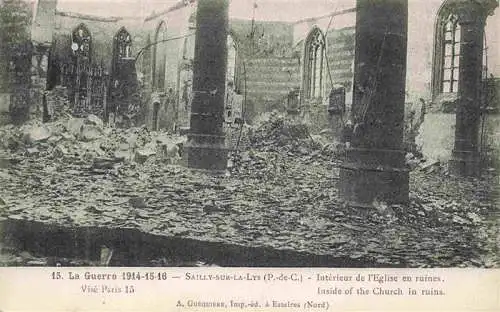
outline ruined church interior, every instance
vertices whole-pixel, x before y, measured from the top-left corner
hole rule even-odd
[[[498,268],[500,264],[498,226],[500,218],[500,37],[500,13],[497,0],[425,0],[328,0],[166,0],[92,1],[62,0],[7,0],[0,2],[0,186],[0,266],[94,266],[351,267],[423,268],[450,267]]]

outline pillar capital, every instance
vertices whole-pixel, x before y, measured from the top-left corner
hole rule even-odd
[[[450,5],[452,11],[456,13],[458,18],[458,23],[462,25],[464,24],[479,23],[484,24],[488,16],[493,14],[494,10],[498,7],[498,0],[454,0]]]

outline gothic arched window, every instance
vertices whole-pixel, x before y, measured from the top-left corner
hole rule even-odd
[[[304,67],[303,74],[303,94],[305,99],[318,98],[322,96],[323,82],[323,67],[325,52],[325,43],[324,36],[319,28],[314,28],[308,36],[305,42]]]
[[[452,93],[457,92],[458,88],[459,72],[460,41],[460,27],[456,15],[450,14],[444,21],[441,30],[442,34],[441,63],[441,72],[440,93]]]
[[[461,28],[458,17],[459,7],[464,4],[457,0],[446,0],[438,12],[435,29],[435,40],[433,64],[432,79],[432,92],[433,98],[444,93],[458,93],[460,76],[459,75],[460,53],[461,39]],[[483,68],[486,64],[485,58],[486,44],[483,42]],[[467,9],[467,7],[462,7],[461,10]],[[478,48],[477,52],[482,52]],[[473,11],[467,13],[473,14]]]
[[[228,53],[227,60],[227,67],[226,80],[229,81],[233,82],[236,87],[237,71],[237,54],[238,52],[236,48],[236,44],[233,39],[231,35],[228,35],[227,40]]]
[[[123,26],[118,32],[115,38],[116,38],[116,50],[117,56],[116,54],[117,59],[129,58],[132,57],[132,53],[131,49],[132,41],[131,36],[128,32]]]
[[[167,30],[165,22],[162,21],[157,28],[155,35],[154,43],[153,56],[153,62],[152,66],[153,71],[152,74],[153,84],[153,88],[160,90],[163,90],[165,86],[166,64],[166,50],[167,44],[165,41],[167,38]]]
[[[75,28],[72,33],[72,45],[71,47],[73,51],[77,56],[81,56],[86,58],[90,58],[91,48],[91,34],[87,27],[82,23]]]

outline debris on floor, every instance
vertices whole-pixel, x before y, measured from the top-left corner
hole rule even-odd
[[[42,124],[32,123],[19,128],[8,126],[0,128],[0,185],[4,186],[0,192],[0,217],[9,220],[30,220],[70,227],[96,226],[110,228],[132,228],[152,234],[205,241],[223,241],[229,244],[278,249],[289,248],[314,254],[331,254],[348,259],[367,259],[379,265],[405,265],[411,267],[447,267],[451,266],[500,267],[498,248],[498,179],[492,171],[480,179],[468,179],[449,176],[444,179],[439,165],[432,161],[419,163],[410,174],[410,204],[386,206],[383,202],[367,213],[341,203],[337,190],[340,147],[329,149],[327,140],[310,135],[306,128],[277,115],[260,125],[247,126],[245,133],[246,146],[232,155],[227,176],[212,176],[177,165],[170,157],[178,157],[175,146],[183,145],[186,137],[150,131],[145,128],[118,129],[105,127],[94,117]],[[113,253],[109,261],[103,256],[104,264],[121,258]],[[172,265],[171,261],[157,260],[157,264]]]

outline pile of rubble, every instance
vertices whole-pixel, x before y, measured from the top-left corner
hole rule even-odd
[[[334,143],[332,138],[326,130],[316,135],[311,135],[307,124],[277,111],[261,115],[253,125],[245,127],[242,132],[240,141],[246,142],[245,147],[231,154],[229,163],[229,167],[232,172],[247,173],[251,174],[251,171],[256,170],[267,172],[276,172],[280,168],[284,168],[288,162],[300,162],[305,164],[320,163],[325,164],[328,166],[340,160],[344,151],[344,145]]]
[[[272,112],[267,114],[263,114],[256,122],[252,137],[250,139],[253,147],[267,149],[265,148],[280,147],[286,147],[299,142],[305,142],[305,140],[310,139],[309,131],[307,125],[294,119],[290,118],[283,114],[276,112]]]
[[[291,121],[278,115],[262,126],[246,127],[244,131],[249,147],[239,154],[241,165],[232,164],[233,175],[215,177],[181,167],[163,165],[170,160],[168,154],[176,151],[185,138],[149,131],[145,128],[116,129],[104,127],[96,116],[42,124],[33,122],[22,127],[6,126],[0,128],[0,216],[14,220],[32,220],[58,224],[69,228],[97,226],[105,228],[131,228],[155,235],[173,236],[213,242],[222,241],[228,244],[312,252],[316,254],[328,254],[379,265],[419,267],[440,266],[498,267],[498,178],[478,179],[443,178],[430,163],[425,171],[418,170],[410,175],[410,204],[380,207],[366,215],[342,203],[337,190],[338,175],[334,170],[334,160],[323,161],[322,147]],[[11,164],[2,168],[2,147]],[[299,152],[301,146],[311,153]]]
[[[148,161],[158,161],[168,163],[177,163],[180,159],[180,149],[187,138],[159,132],[151,132],[146,127],[125,129],[105,127],[103,121],[95,115],[90,115],[85,118],[76,118],[62,119],[49,123],[31,122],[19,127],[8,125],[0,128],[0,148],[9,153],[11,158],[35,157],[52,158],[63,158],[69,162],[89,165],[95,169],[110,169],[116,164],[122,162],[134,162],[142,164]]]

